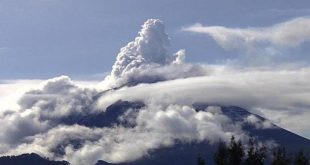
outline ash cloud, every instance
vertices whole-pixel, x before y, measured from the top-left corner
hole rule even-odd
[[[117,87],[127,85],[135,85],[139,83],[152,83],[172,79],[189,77],[194,76],[201,76],[206,74],[205,70],[199,65],[184,64],[186,54],[183,48],[174,54],[169,54],[168,49],[170,44],[170,40],[165,30],[163,22],[157,19],[149,19],[143,24],[138,36],[131,42],[121,49],[112,68],[111,73],[102,84],[112,87]]]

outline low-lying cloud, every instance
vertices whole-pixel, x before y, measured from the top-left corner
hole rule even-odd
[[[103,105],[109,101],[113,102],[120,99],[127,100],[137,100],[162,96],[166,97],[169,103],[174,102],[179,103],[178,101],[192,104],[195,102],[206,102],[214,104],[229,105],[238,105],[246,108],[250,108],[253,106],[265,106],[271,109],[291,109],[299,107],[302,107],[306,109],[310,107],[309,92],[308,78],[310,75],[310,68],[303,68],[292,70],[267,70],[266,68],[263,70],[234,70],[231,68],[222,69],[224,68],[216,69],[214,67],[214,73],[207,76],[173,80],[169,81],[161,82],[154,84],[143,84],[133,87],[123,88],[119,90],[107,92],[103,97],[99,103],[99,105]],[[187,98],[183,100],[180,98]]]
[[[299,125],[300,121],[306,121],[309,115],[310,103],[310,88],[309,84],[310,68],[287,69],[283,69],[276,70],[272,68],[266,69],[235,70],[231,68],[224,69],[220,65],[217,69],[213,68],[213,73],[207,76],[173,80],[152,84],[143,84],[138,86],[112,91],[103,96],[98,103],[98,107],[105,107],[116,100],[122,99],[125,100],[141,100],[157,98],[161,100],[161,103],[192,104],[196,102],[203,102],[215,105],[232,105],[244,107],[269,119],[279,125],[296,133],[309,136],[309,122],[304,122]]]
[[[17,111],[4,111],[1,115],[1,131],[0,142],[1,146],[0,151],[1,155],[12,154],[19,154],[31,152],[35,152],[41,155],[55,159],[64,159],[69,161],[73,164],[80,165],[93,164],[98,160],[104,160],[110,162],[123,162],[136,160],[147,154],[149,150],[164,147],[172,146],[176,140],[187,142],[209,140],[212,144],[220,139],[228,140],[232,134],[241,139],[248,137],[242,130],[240,124],[235,124],[226,116],[222,114],[220,107],[210,107],[204,111],[198,112],[188,105],[172,104],[158,104],[162,101],[157,99],[145,101],[146,107],[141,109],[136,115],[124,116],[122,120],[130,120],[137,124],[133,127],[125,127],[121,125],[100,128],[64,123],[65,119],[73,115],[78,116],[85,116],[105,109],[91,105],[95,103],[93,99],[98,93],[91,89],[79,88],[67,76],[63,76],[46,81],[42,89],[33,90],[26,93],[19,101],[20,109]],[[79,146],[73,145],[74,142],[78,142]]]
[[[46,132],[29,136],[23,140],[24,142],[9,150],[8,154],[18,154],[28,152],[36,152],[42,155],[48,156],[52,158],[64,159],[68,160],[73,164],[93,164],[98,160],[103,160],[114,163],[132,161],[147,155],[150,150],[165,147],[172,146],[176,140],[187,142],[201,141],[208,140],[212,143],[217,142],[218,139],[227,140],[233,135],[241,139],[247,136],[242,130],[240,125],[232,123],[231,119],[221,113],[221,109],[217,107],[210,107],[204,111],[197,112],[189,106],[172,105],[166,106],[154,105],[141,110],[135,118],[136,126],[131,128],[127,128],[122,126],[98,128],[90,128],[78,125],[70,125],[72,126],[60,125],[50,129]],[[53,151],[60,147],[63,148],[64,155],[57,155]],[[76,147],[69,143],[74,140],[80,142],[82,146]]]
[[[259,112],[273,112],[280,114],[298,111],[300,116],[308,116],[310,89],[307,78],[310,74],[310,68],[291,70],[255,70],[236,70],[214,66],[213,73],[207,76],[173,80],[149,84],[142,84],[132,87],[124,87],[120,89],[107,91],[103,93],[93,89],[78,87],[67,77],[63,76],[46,81],[41,89],[28,91],[19,102],[21,109],[17,111],[6,111],[1,114],[1,135],[0,140],[1,146],[0,150],[1,154],[19,154],[27,152],[35,152],[53,159],[65,159],[76,165],[93,164],[99,159],[114,163],[132,161],[147,155],[151,150],[174,145],[175,141],[190,142],[197,142],[207,140],[212,143],[220,139],[228,140],[232,134],[241,139],[247,139],[248,135],[242,129],[242,124],[250,123],[258,129],[267,129],[275,127],[269,122],[261,120],[255,116],[247,116],[242,123],[233,123],[230,118],[221,113],[221,107],[213,106],[209,107],[203,111],[196,112],[191,105],[196,102],[201,102],[213,105],[234,105],[244,107],[256,112],[260,109],[266,109]],[[147,105],[132,115],[126,115],[120,118],[136,123],[132,128],[121,125],[117,125],[110,127],[89,127],[63,122],[72,115],[85,116],[104,111],[106,107],[119,100],[142,101]],[[282,124],[287,128],[291,127],[285,123],[297,123],[307,118],[301,118],[297,121],[283,118],[283,122],[277,123]],[[310,127],[306,123],[305,128]]]

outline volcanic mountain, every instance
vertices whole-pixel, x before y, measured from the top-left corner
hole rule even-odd
[[[307,80],[302,78],[290,81],[281,81],[286,76],[290,78],[296,76],[296,72],[273,72],[254,70],[238,71],[234,69],[198,64],[192,64],[184,62],[186,53],[183,48],[175,53],[169,53],[168,48],[170,40],[166,32],[162,21],[155,19],[149,19],[143,25],[137,37],[120,50],[110,74],[95,87],[79,86],[67,76],[61,76],[47,80],[40,88],[29,90],[18,101],[19,109],[0,112],[0,123],[1,127],[0,144],[0,165],[19,165],[23,164],[40,165],[62,165],[70,163],[74,165],[105,165],[109,164],[132,165],[167,165],[175,164],[184,165],[195,164],[198,156],[203,157],[208,164],[214,164],[213,157],[219,142],[228,142],[232,136],[244,144],[252,137],[270,149],[277,146],[283,146],[290,152],[296,152],[302,149],[306,151],[310,151],[310,140],[297,135],[278,126],[267,119],[255,113],[257,109],[287,110],[297,107],[301,109],[307,105],[304,93],[296,94],[294,88],[298,92],[309,89],[299,84],[309,84]],[[301,76],[306,77],[302,71]]]

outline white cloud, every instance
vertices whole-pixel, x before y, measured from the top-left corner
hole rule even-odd
[[[221,66],[218,70],[215,66],[212,74],[207,76],[173,80],[169,81],[161,82],[154,84],[143,84],[133,87],[123,88],[119,90],[107,92],[103,97],[102,102],[98,103],[103,103],[114,98],[116,100],[122,99],[126,100],[150,98],[158,96],[170,96],[168,102],[172,101],[177,101],[181,98],[188,98],[186,103],[201,102],[219,103],[227,105],[239,105],[244,107],[264,105],[271,107],[284,108],[282,109],[294,108],[295,106],[307,107],[310,103],[308,97],[310,93],[309,92],[308,77],[310,77],[310,68],[305,68],[289,70],[275,70],[271,69],[257,70],[235,70],[232,68],[223,69]]]
[[[238,28],[232,28],[221,26],[204,26],[199,23],[182,29],[184,31],[192,32],[197,33],[201,33],[209,35],[221,46],[226,49],[237,49],[246,50],[250,53],[254,54],[260,49],[264,49],[268,54],[272,54],[277,53],[278,50],[275,48],[282,48],[297,47],[301,45],[306,42],[310,42],[310,28],[309,30],[310,23],[310,19],[307,17],[300,17],[268,27],[260,27]]]
[[[80,116],[85,116],[89,114],[98,112],[99,109],[91,105],[96,101],[91,99],[100,92],[93,89],[79,87],[66,76],[60,76],[43,82],[41,87],[27,92],[23,95],[18,103],[20,108],[14,111],[2,111],[0,118],[1,130],[0,143],[0,155],[20,154],[31,152],[35,152],[41,155],[54,159],[64,159],[69,161],[73,164],[82,165],[94,164],[98,159],[110,162],[123,162],[135,160],[147,154],[150,150],[173,145],[176,140],[186,142],[190,142],[207,140],[212,143],[216,142],[220,139],[228,141],[232,134],[241,139],[246,139],[247,135],[242,130],[240,125],[234,123],[227,117],[223,115],[219,107],[210,107],[204,111],[197,112],[189,105],[171,104],[162,101],[160,97],[145,100],[146,106],[134,115],[130,115],[122,116],[123,120],[129,120],[135,123],[135,127],[125,127],[121,125],[112,127],[94,128],[90,128],[78,125],[68,125],[62,120],[71,115]],[[74,143],[80,143],[77,147]]]
[[[107,128],[89,128],[77,125],[68,126],[60,125],[52,128],[39,134],[25,138],[23,143],[19,144],[16,148],[12,147],[5,154],[19,154],[27,152],[35,152],[48,157],[56,159],[62,159],[69,160],[72,164],[81,165],[93,164],[98,160],[103,160],[114,163],[132,161],[147,155],[150,150],[173,145],[176,140],[186,142],[190,142],[207,140],[212,143],[216,142],[220,139],[228,141],[232,135],[240,139],[247,139],[247,135],[242,130],[240,125],[232,123],[231,119],[221,113],[220,107],[210,107],[204,111],[197,112],[189,106],[173,105],[165,106],[149,103],[147,107],[139,112],[135,118],[136,126],[131,128],[119,126]],[[74,147],[70,141],[81,141],[81,147]],[[51,151],[58,149],[63,149],[64,155],[58,155]]]
[[[232,123],[231,119],[222,114],[220,108],[216,107],[210,107],[205,111],[196,112],[190,105],[169,103],[160,97],[149,98],[145,101],[146,107],[142,109],[135,115],[124,116],[124,120],[130,120],[137,124],[133,127],[126,127],[120,126],[97,128],[90,128],[83,126],[67,124],[62,120],[71,115],[85,116],[85,115],[98,112],[98,108],[92,106],[95,102],[91,99],[99,93],[93,89],[83,88],[79,87],[66,76],[62,76],[42,82],[43,86],[38,89],[27,92],[19,101],[20,109],[16,111],[3,111],[0,117],[2,126],[0,131],[4,133],[0,136],[1,154],[19,154],[27,152],[36,152],[43,156],[49,157],[53,159],[64,159],[69,161],[74,164],[80,165],[93,164],[100,159],[112,162],[122,162],[131,161],[140,158],[145,155],[152,149],[173,145],[176,140],[188,142],[207,140],[210,142],[215,142],[220,139],[227,140],[233,135],[241,139],[246,139],[247,135],[242,130],[240,125]],[[73,141],[81,143],[81,145],[77,147],[73,145]]]
[[[72,115],[76,113],[85,115],[92,112],[93,108],[88,108],[92,104],[94,96],[98,93],[96,90],[89,88],[83,88],[79,87],[73,83],[69,77],[65,76],[60,76],[62,77],[57,77],[49,80],[44,83],[42,89],[36,90],[32,90],[27,92],[20,98],[19,103],[21,111],[30,109],[40,114],[40,118],[47,119],[54,119],[65,117]]]
[[[270,109],[257,108],[253,110],[254,113],[259,114],[259,115],[269,119],[274,123],[290,131],[305,137],[309,139],[310,137],[310,122],[308,122],[310,115],[309,108],[303,108],[305,109],[297,108],[294,110],[291,109],[287,110],[280,111],[276,109],[275,110],[271,109]]]
[[[179,50],[177,53],[175,53],[174,57],[175,55],[175,60],[172,62],[175,64],[183,64],[185,62],[186,52],[184,49]]]
[[[32,88],[36,88],[42,81],[43,80],[19,80],[11,81],[6,81],[0,82],[0,106],[1,104],[0,110],[18,109],[19,107],[16,101],[17,100],[21,97],[24,93]]]
[[[309,84],[310,68],[288,69],[275,70],[274,68],[259,70],[235,70],[231,68],[223,69],[220,65],[219,69],[213,69],[214,73],[207,76],[167,81],[154,84],[144,84],[133,87],[125,88],[115,91],[111,91],[102,96],[98,103],[98,107],[104,107],[118,100],[144,100],[156,98],[163,104],[169,104],[173,103],[178,104],[185,104],[189,105],[196,102],[204,102],[217,105],[233,105],[243,107],[253,111],[258,108],[265,109],[265,115],[269,112],[280,113],[288,112],[295,113],[296,117],[291,118],[283,115],[280,117],[282,122],[275,120],[274,116],[264,115],[267,118],[279,125],[290,130],[295,130],[306,137],[310,136],[308,132],[309,125],[307,121],[303,124],[297,124],[300,122],[299,118],[307,119],[302,116],[308,116],[310,107],[310,88]],[[301,128],[296,129],[297,126]]]
[[[250,115],[246,117],[245,120],[246,122],[251,124],[255,126],[258,129],[262,129],[275,128],[275,126],[268,120],[263,120],[258,117],[255,115]]]

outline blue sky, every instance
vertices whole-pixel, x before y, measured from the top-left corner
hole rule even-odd
[[[181,48],[187,49],[187,61],[205,63],[220,63],[227,62],[227,59],[240,59],[239,51],[228,51],[219,46],[212,38],[205,35],[195,34],[181,31],[182,28],[197,23],[210,26],[216,25],[234,28],[259,27],[271,26],[277,23],[286,21],[298,17],[310,15],[310,1],[257,0],[250,1],[246,0],[217,1],[201,0],[190,1],[180,0],[159,0],[155,1],[147,0],[132,0],[128,1],[118,0],[95,0],[91,1],[75,0],[1,0],[0,8],[0,79],[4,80],[11,79],[45,79],[65,74],[77,79],[87,79],[94,78],[94,75],[105,73],[110,71],[119,49],[134,38],[145,20],[149,18],[157,18],[164,21],[167,32],[171,38],[171,47],[169,51],[174,52]],[[308,62],[309,43],[289,52],[297,54],[287,60]]]

